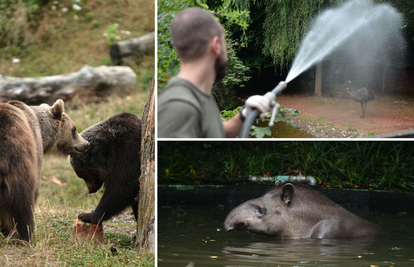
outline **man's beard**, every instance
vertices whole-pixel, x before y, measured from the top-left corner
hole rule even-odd
[[[220,54],[220,56],[216,59],[215,66],[215,71],[216,75],[215,82],[219,82],[220,81],[227,75],[228,71],[227,61],[225,61],[225,59],[224,52]]]

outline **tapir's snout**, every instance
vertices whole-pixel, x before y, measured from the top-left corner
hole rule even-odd
[[[229,221],[226,219],[224,223],[224,228],[226,232],[229,232],[234,229],[233,225],[231,225]]]
[[[235,226],[235,222],[234,218],[235,219],[232,213],[230,213],[226,218],[224,222],[224,228],[226,232],[229,232],[233,230]]]
[[[225,228],[226,232],[229,232],[235,229],[237,230],[241,230],[246,228],[247,225],[246,224],[243,220],[242,221],[238,212],[233,210],[226,218],[224,222],[224,230]]]

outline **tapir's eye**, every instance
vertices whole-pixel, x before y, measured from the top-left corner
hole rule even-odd
[[[259,208],[258,207],[257,212],[262,215],[265,214],[266,210],[263,208]]]

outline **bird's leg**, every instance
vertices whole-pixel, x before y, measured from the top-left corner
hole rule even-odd
[[[364,109],[363,116],[366,110],[367,104],[367,103],[368,102],[364,103]]]
[[[362,118],[364,117],[364,109],[363,104],[364,103],[360,102],[362,111],[362,115],[359,117]]]

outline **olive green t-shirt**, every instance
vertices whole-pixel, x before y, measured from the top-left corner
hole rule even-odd
[[[191,83],[183,79],[176,77],[172,77],[169,81],[165,89],[158,95],[158,138],[164,138],[224,138],[225,134],[218,107],[211,95],[207,95],[203,93]]]

